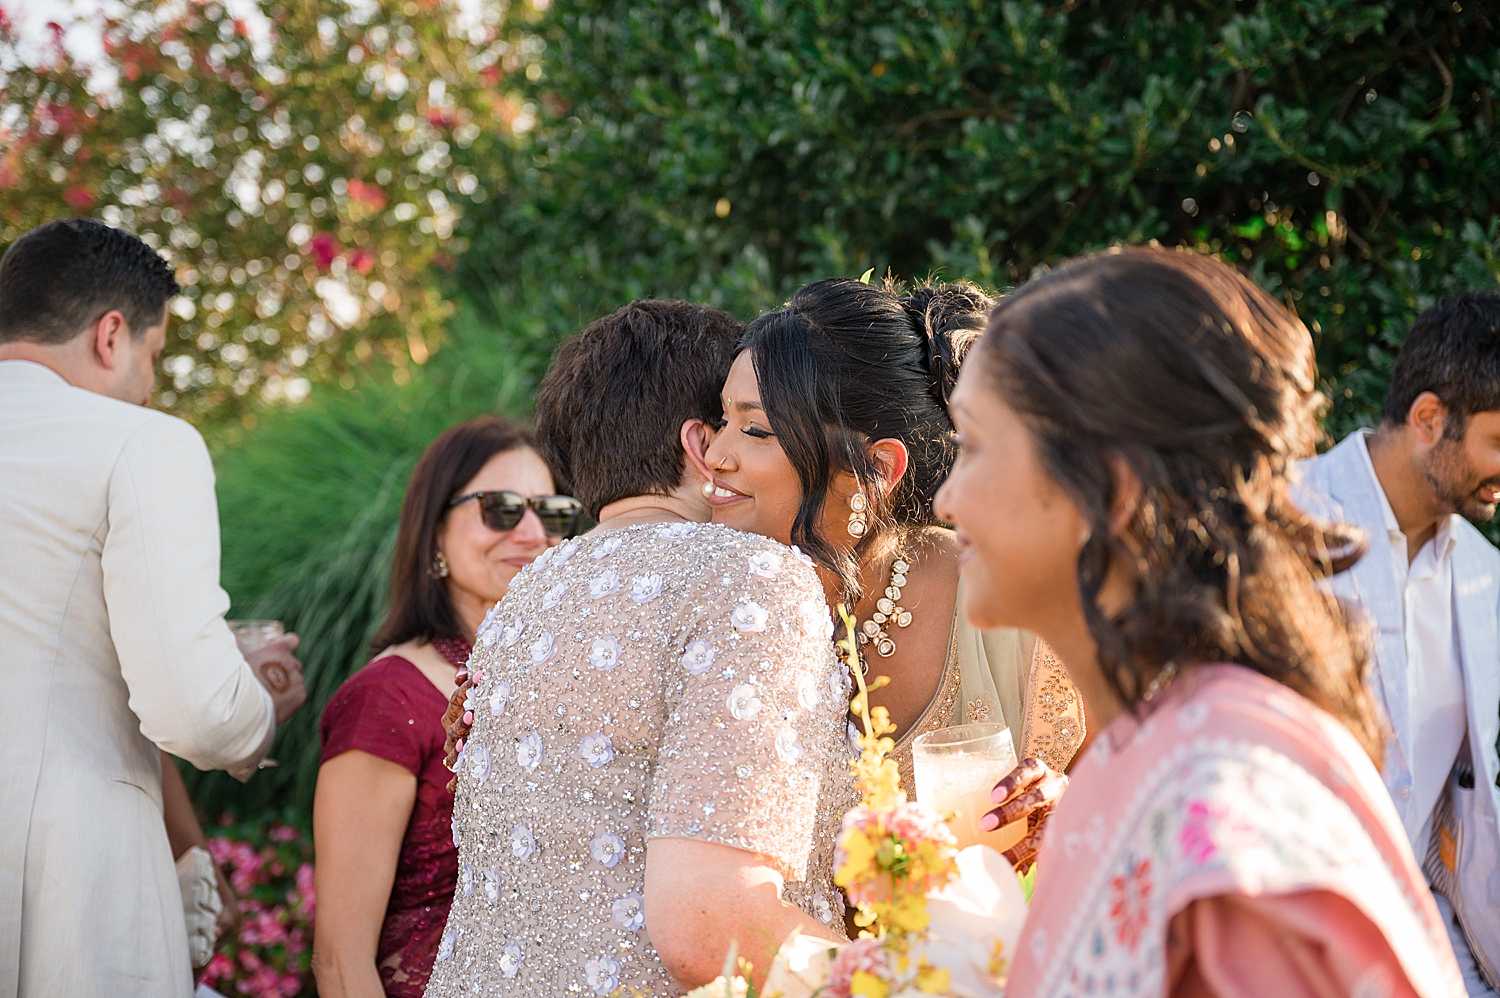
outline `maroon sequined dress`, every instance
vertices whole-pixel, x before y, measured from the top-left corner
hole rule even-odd
[[[452,775],[444,765],[445,734],[441,721],[449,701],[417,667],[402,656],[390,655],[371,662],[344,682],[329,702],[321,720],[322,762],[349,750],[361,750],[409,769],[418,779],[416,799],[400,851],[392,891],[378,943],[377,968],[389,998],[422,998],[454,895],[457,877],[457,855],[450,826],[455,798],[445,788]],[[468,659],[469,646],[462,641],[438,639],[432,643],[452,664],[461,665]]]

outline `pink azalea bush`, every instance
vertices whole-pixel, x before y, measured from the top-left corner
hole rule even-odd
[[[200,981],[232,998],[288,998],[312,991],[311,947],[315,909],[311,837],[307,832],[270,816],[240,822],[226,813],[207,846],[238,895],[241,920],[237,937],[222,941]]]

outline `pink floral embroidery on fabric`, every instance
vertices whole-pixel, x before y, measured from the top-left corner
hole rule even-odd
[[[1117,941],[1134,953],[1150,918],[1150,902],[1153,889],[1151,861],[1149,857],[1137,862],[1124,873],[1115,875],[1110,882],[1111,903],[1110,918],[1114,924]]]
[[[1203,865],[1218,852],[1219,847],[1214,838],[1213,826],[1223,821],[1227,814],[1227,808],[1212,805],[1199,798],[1188,805],[1186,818],[1179,832],[1179,844],[1187,858],[1197,865]]]
[[[1178,843],[1187,859],[1197,866],[1202,866],[1224,849],[1250,851],[1264,846],[1263,837],[1252,824],[1242,819],[1232,819],[1230,807],[1215,805],[1199,797],[1187,804],[1184,820],[1178,834]]]

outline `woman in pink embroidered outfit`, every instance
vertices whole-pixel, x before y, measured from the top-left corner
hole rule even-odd
[[[1328,996],[1458,998],[1464,991],[1438,915],[1377,772],[1378,730],[1363,684],[1363,644],[1315,580],[1357,557],[1362,543],[1346,528],[1311,521],[1288,499],[1289,468],[1315,447],[1319,405],[1312,341],[1305,327],[1236,271],[1197,254],[1142,249],[1105,253],[1063,266],[1001,301],[952,398],[962,453],[938,499],[938,513],[959,530],[966,614],[976,627],[1015,626],[1035,630],[1057,650],[1082,694],[1097,740],[1076,764],[1042,842],[1034,900],[1010,967],[1007,996]]]

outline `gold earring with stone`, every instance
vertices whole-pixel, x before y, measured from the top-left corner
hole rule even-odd
[[[847,526],[848,533],[856,539],[861,538],[865,535],[868,529],[867,511],[869,502],[863,492],[857,492],[849,498],[850,513]]]
[[[448,563],[443,553],[440,550],[435,557],[431,573],[434,578],[440,579],[449,577],[450,571]]]

